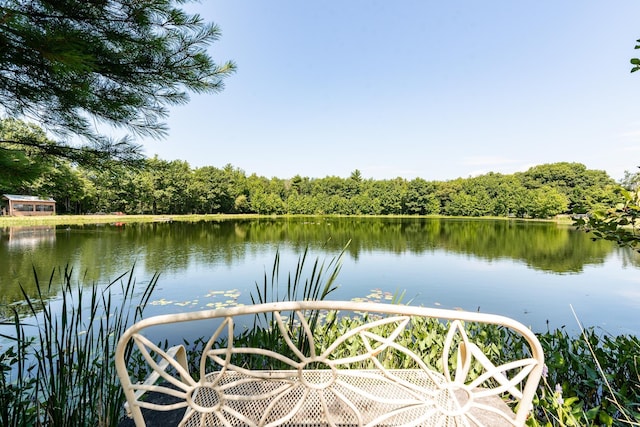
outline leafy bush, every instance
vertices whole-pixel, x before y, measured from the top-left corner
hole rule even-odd
[[[613,241],[622,247],[628,247],[636,251],[640,252],[640,188],[629,190],[620,188],[616,191],[623,197],[623,202],[611,207],[592,211],[590,215],[575,219],[574,224],[577,228],[593,234],[593,240],[603,239]]]
[[[638,364],[640,360],[640,342],[638,337],[623,335],[614,337],[596,333],[594,328],[583,330],[582,336],[571,336],[563,328],[538,335],[544,350],[548,372],[544,379],[536,406],[536,422],[531,422],[531,426],[546,425],[601,425],[606,426],[637,425],[640,420],[640,372]]]

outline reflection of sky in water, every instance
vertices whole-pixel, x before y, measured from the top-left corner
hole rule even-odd
[[[570,309],[571,304],[585,326],[598,326],[612,333],[640,333],[640,320],[635,312],[640,302],[639,298],[624,298],[621,294],[632,286],[637,285],[637,269],[623,269],[615,258],[603,265],[586,267],[582,274],[560,275],[531,270],[519,263],[507,260],[489,263],[469,257],[442,252],[435,252],[427,255],[393,258],[383,254],[364,255],[355,267],[346,269],[341,276],[345,283],[352,277],[355,283],[374,282],[379,287],[393,291],[406,290],[406,299],[412,299],[412,303],[428,306],[440,305],[445,308],[460,308],[472,311],[478,310],[512,317],[530,326],[535,330],[546,330],[547,319],[551,328],[565,326],[570,330],[577,330],[577,324]]]
[[[51,243],[55,242],[55,231],[52,232],[27,235],[24,235],[10,239],[7,243],[8,250],[19,250],[23,251],[36,248],[46,243],[52,244]]]
[[[578,331],[578,325],[571,311],[572,305],[584,326],[594,326],[614,334],[627,333],[640,334],[640,319],[636,314],[640,304],[640,294],[637,268],[624,268],[617,257],[611,257],[603,264],[588,266],[580,274],[553,274],[531,269],[522,263],[506,259],[490,262],[465,255],[454,254],[439,250],[429,253],[396,255],[383,252],[361,252],[357,261],[346,254],[337,280],[338,288],[329,298],[334,299],[349,299],[366,298],[372,294],[383,293],[390,295],[404,293],[403,302],[432,307],[451,308],[500,314],[515,318],[536,331],[546,331],[548,322],[551,329],[564,326],[570,331]],[[155,295],[156,305],[150,306],[147,314],[203,309],[237,303],[250,304],[250,293],[255,292],[256,281],[262,288],[265,272],[270,284],[274,253],[268,250],[263,253],[256,252],[231,266],[194,264],[185,271],[162,274]],[[299,254],[280,248],[280,285],[286,287],[288,273],[294,273]],[[334,255],[316,252],[308,254],[305,270],[308,277],[317,256],[327,264]]]

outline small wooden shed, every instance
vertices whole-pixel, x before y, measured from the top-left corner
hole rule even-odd
[[[34,196],[3,194],[2,213],[4,215],[17,216],[38,216],[55,215],[55,200],[51,198],[45,199]]]

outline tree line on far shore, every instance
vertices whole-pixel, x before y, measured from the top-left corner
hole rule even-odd
[[[613,205],[620,201],[619,186],[605,171],[587,169],[583,164],[564,162],[535,166],[526,171],[512,174],[489,173],[480,176],[442,181],[430,181],[420,178],[409,180],[400,177],[388,180],[364,179],[357,168],[346,178],[334,176],[311,178],[297,175],[290,179],[268,178],[251,174],[229,164],[221,168],[210,166],[193,168],[184,160],[165,161],[156,157],[143,160],[140,168],[118,165],[103,170],[85,169],[64,161],[57,161],[40,170],[37,177],[30,181],[5,182],[0,189],[1,193],[38,195],[52,197],[57,201],[57,212],[64,214],[80,214],[104,212],[121,212],[127,214],[271,214],[408,215],[491,216],[533,218],[548,218],[560,214],[583,213]]]

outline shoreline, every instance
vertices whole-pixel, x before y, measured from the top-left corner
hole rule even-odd
[[[25,216],[0,216],[0,228],[12,226],[59,225],[72,225],[118,223],[182,222],[221,221],[243,219],[286,218],[338,218],[342,217],[365,218],[396,218],[419,219],[450,219],[483,220],[523,221],[532,222],[552,222],[571,225],[573,221],[568,215],[549,219],[535,219],[504,217],[462,217],[438,215],[316,215],[271,215],[249,214],[221,214],[159,215],[130,215],[113,213],[101,215],[94,214],[80,215]]]

